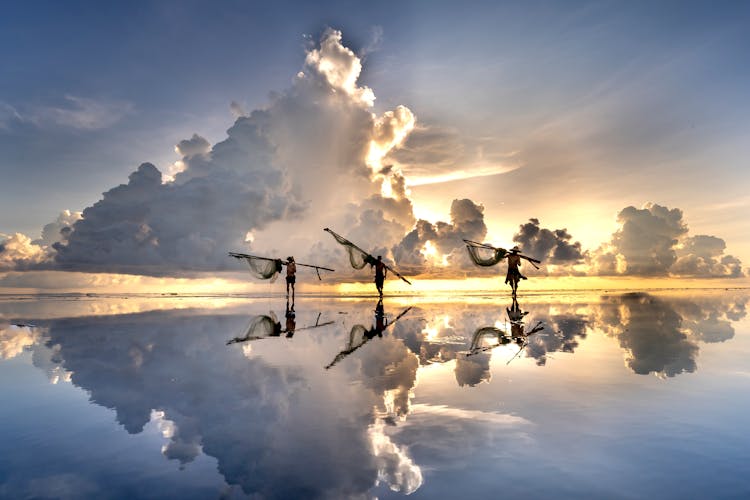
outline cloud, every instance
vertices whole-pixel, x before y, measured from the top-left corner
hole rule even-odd
[[[204,138],[194,133],[191,138],[180,141],[175,147],[175,151],[183,157],[190,157],[198,155],[205,155],[209,153],[211,149],[211,144]]]
[[[359,57],[364,59],[370,54],[378,50],[383,40],[383,36],[384,32],[383,27],[379,25],[371,26],[370,33],[370,39],[368,43],[359,51]]]
[[[533,218],[526,223],[521,225],[518,232],[513,236],[513,240],[519,244],[523,252],[529,256],[551,264],[575,264],[581,262],[584,257],[580,242],[571,243],[572,237],[565,228],[552,230],[540,227],[539,219]]]
[[[41,246],[50,246],[58,242],[66,240],[75,223],[82,218],[82,213],[68,210],[63,210],[58,216],[56,220],[44,226],[41,235],[41,239],[34,241],[34,244]]]
[[[226,251],[247,249],[246,234],[255,234],[254,251],[275,252],[274,241],[295,241],[295,248],[311,248],[320,238],[320,220],[340,230],[373,235],[372,227],[384,227],[379,241],[367,240],[386,250],[398,242],[414,223],[413,210],[405,188],[405,180],[398,170],[383,164],[383,158],[402,143],[414,127],[416,117],[403,105],[378,115],[372,112],[374,97],[372,90],[356,83],[362,68],[360,57],[343,45],[341,32],[329,29],[323,34],[319,46],[308,50],[304,67],[289,89],[273,94],[267,107],[248,113],[242,112],[227,133],[228,137],[213,146],[197,133],[174,146],[181,159],[163,173],[154,164],[143,163],[129,177],[127,183],[108,190],[98,202],[84,210],[79,221],[62,221],[50,227],[35,249],[17,237],[0,251],[5,267],[38,265],[42,269],[163,275],[191,275],[198,272],[237,269],[235,263],[226,257]],[[73,98],[75,104],[89,110],[100,110],[87,101]],[[63,223],[72,229],[61,237],[55,237]],[[283,248],[281,253],[290,254],[294,248]],[[87,122],[79,116],[81,127]],[[60,122],[62,113],[54,114]]]
[[[394,258],[398,265],[408,267],[415,273],[424,272],[430,264],[446,267],[448,272],[454,272],[458,269],[473,269],[472,264],[465,249],[464,239],[475,240],[482,240],[488,231],[484,220],[484,207],[468,199],[455,199],[451,204],[450,215],[451,223],[439,222],[433,224],[424,220],[418,220],[413,230],[406,234],[392,250]]]
[[[702,235],[684,238],[675,250],[678,258],[669,270],[674,274],[690,276],[730,277],[734,278],[743,276],[741,261],[732,255],[723,255],[726,245],[723,239],[714,236]]]
[[[592,273],[602,275],[663,276],[678,276],[707,278],[724,277],[743,277],[741,262],[736,257],[723,254],[726,244],[721,238],[705,235],[689,236],[687,223],[683,220],[683,212],[679,208],[671,209],[657,204],[647,203],[641,210],[630,205],[619,212],[617,219],[621,227],[612,236],[611,240],[589,254],[588,259]]]
[[[12,106],[4,102],[0,102],[0,130],[8,130],[12,127],[14,123],[21,122],[23,121],[23,118],[17,110]]]
[[[306,63],[309,67],[318,71],[325,79],[333,92],[344,92],[357,101],[369,107],[374,104],[375,97],[373,91],[368,87],[358,87],[357,81],[362,69],[361,61],[352,50],[342,45],[342,32],[328,28],[322,37],[319,48],[315,48],[309,51],[306,57]]]
[[[484,138],[464,137],[455,129],[443,126],[422,124],[416,127],[399,148],[392,151],[385,160],[397,165],[407,177],[409,186],[418,186],[507,173],[521,166],[515,157],[517,152],[496,151],[492,139]]]
[[[124,117],[133,112],[133,105],[125,101],[87,98],[69,95],[65,96],[66,106],[41,106],[32,108],[26,113],[21,115],[22,119],[40,127],[56,126],[84,130],[97,130],[107,128],[117,123]]]
[[[20,233],[16,233],[12,235],[0,235],[0,271],[15,270],[25,270],[47,262],[51,259],[50,253],[42,247],[36,244],[26,235]]]

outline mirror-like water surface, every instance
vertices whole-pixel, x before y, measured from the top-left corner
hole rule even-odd
[[[445,299],[415,298],[357,299],[299,298],[293,315],[282,299],[194,298],[7,298],[0,303],[0,498],[121,498],[125,497],[234,498],[462,497],[740,498],[748,496],[750,337],[746,292],[722,291],[684,294],[567,294],[519,297],[517,304],[505,296]]]

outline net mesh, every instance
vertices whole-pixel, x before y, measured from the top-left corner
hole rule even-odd
[[[252,318],[248,324],[243,336],[236,337],[227,342],[228,345],[234,343],[250,341],[262,339],[271,336],[280,336],[281,326],[277,318],[273,312],[270,312],[269,315],[262,315]]]
[[[351,266],[355,269],[363,269],[367,264],[374,265],[376,260],[370,255],[353,246],[351,242],[332,232],[331,233],[338,243],[345,247],[348,253]]]
[[[261,279],[269,279],[273,283],[275,281],[282,269],[282,265],[280,260],[273,260],[250,257],[244,257],[244,258],[248,264],[251,274],[255,277]]]
[[[261,338],[271,336],[277,331],[278,320],[272,312],[270,315],[261,315],[251,320],[245,333],[245,338]]]
[[[487,345],[484,345],[484,339],[491,339],[499,341],[499,339],[505,335],[504,331],[495,327],[482,327],[475,331],[473,335],[470,351],[472,352],[483,349]],[[494,345],[490,345],[489,347],[494,347]]]
[[[500,248],[492,248],[468,244],[467,243],[467,248],[470,258],[476,265],[484,267],[489,267],[494,265],[501,261],[507,254],[507,250]]]
[[[362,344],[366,340],[366,336],[367,330],[363,325],[358,324],[353,326],[350,332],[349,342],[347,348],[355,347]]]

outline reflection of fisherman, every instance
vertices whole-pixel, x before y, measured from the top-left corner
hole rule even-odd
[[[514,296],[512,300],[512,304],[510,308],[506,308],[508,318],[511,323],[522,323],[523,319],[528,313],[528,311],[522,311],[515,296]]]
[[[287,338],[291,338],[294,334],[296,329],[296,316],[293,307],[291,309],[287,301],[286,314],[285,312],[286,321],[285,330]]]
[[[384,310],[383,302],[381,298],[378,302],[375,309],[375,323],[373,327],[367,333],[367,338],[372,338],[376,336],[381,337],[387,325],[387,321]]]
[[[382,256],[378,256],[375,265],[375,276],[374,281],[380,297],[382,298],[383,294],[383,289],[384,283],[387,273],[387,269],[386,265],[382,261]]]
[[[296,265],[292,256],[287,257],[286,274],[286,292],[287,300],[289,297],[289,290],[291,284],[292,296],[292,306],[291,310],[293,311],[294,307],[295,288],[296,276]]]
[[[510,283],[514,296],[517,290],[518,282],[522,279],[528,279],[522,275],[519,269],[521,262],[520,249],[518,246],[514,246],[507,255],[508,265],[508,269],[505,281],[506,284]]]
[[[270,332],[269,337],[278,337],[281,335],[282,331],[281,323],[280,321],[274,321],[273,324],[273,329],[271,333]],[[272,312],[272,316],[274,320],[276,319],[276,317]]]

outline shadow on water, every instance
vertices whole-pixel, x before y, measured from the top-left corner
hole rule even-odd
[[[91,403],[113,410],[118,423],[130,434],[138,434],[156,420],[169,422],[170,431],[161,453],[185,467],[204,454],[215,458],[225,483],[237,486],[242,494],[271,498],[344,497],[372,494],[410,493],[422,488],[427,480],[416,457],[426,462],[425,440],[411,441],[411,448],[403,442],[409,436],[427,432],[426,423],[445,418],[509,425],[517,418],[486,410],[459,410],[448,406],[449,397],[459,402],[493,387],[492,375],[513,373],[542,377],[551,358],[557,368],[574,370],[577,363],[589,362],[576,352],[593,337],[619,351],[620,379],[653,373],[664,379],[697,371],[701,344],[728,342],[735,337],[734,323],[745,318],[746,296],[715,296],[704,300],[637,293],[599,297],[594,301],[548,303],[507,298],[496,304],[446,303],[402,307],[382,302],[340,302],[298,303],[301,313],[285,308],[283,324],[274,313],[258,314],[262,304],[251,305],[255,313],[248,322],[247,311],[239,308],[223,311],[188,309],[118,315],[15,321],[0,326],[0,358],[8,360],[30,351],[32,363],[53,381],[66,380],[87,392]],[[433,398],[414,405],[415,391],[423,390]],[[295,336],[293,342],[254,342]],[[443,432],[424,438],[431,442],[447,438]],[[345,309],[340,321],[324,320]],[[432,388],[431,378],[442,380],[440,390]],[[536,407],[519,407],[518,412],[530,412]],[[226,343],[232,332],[244,332]]]

